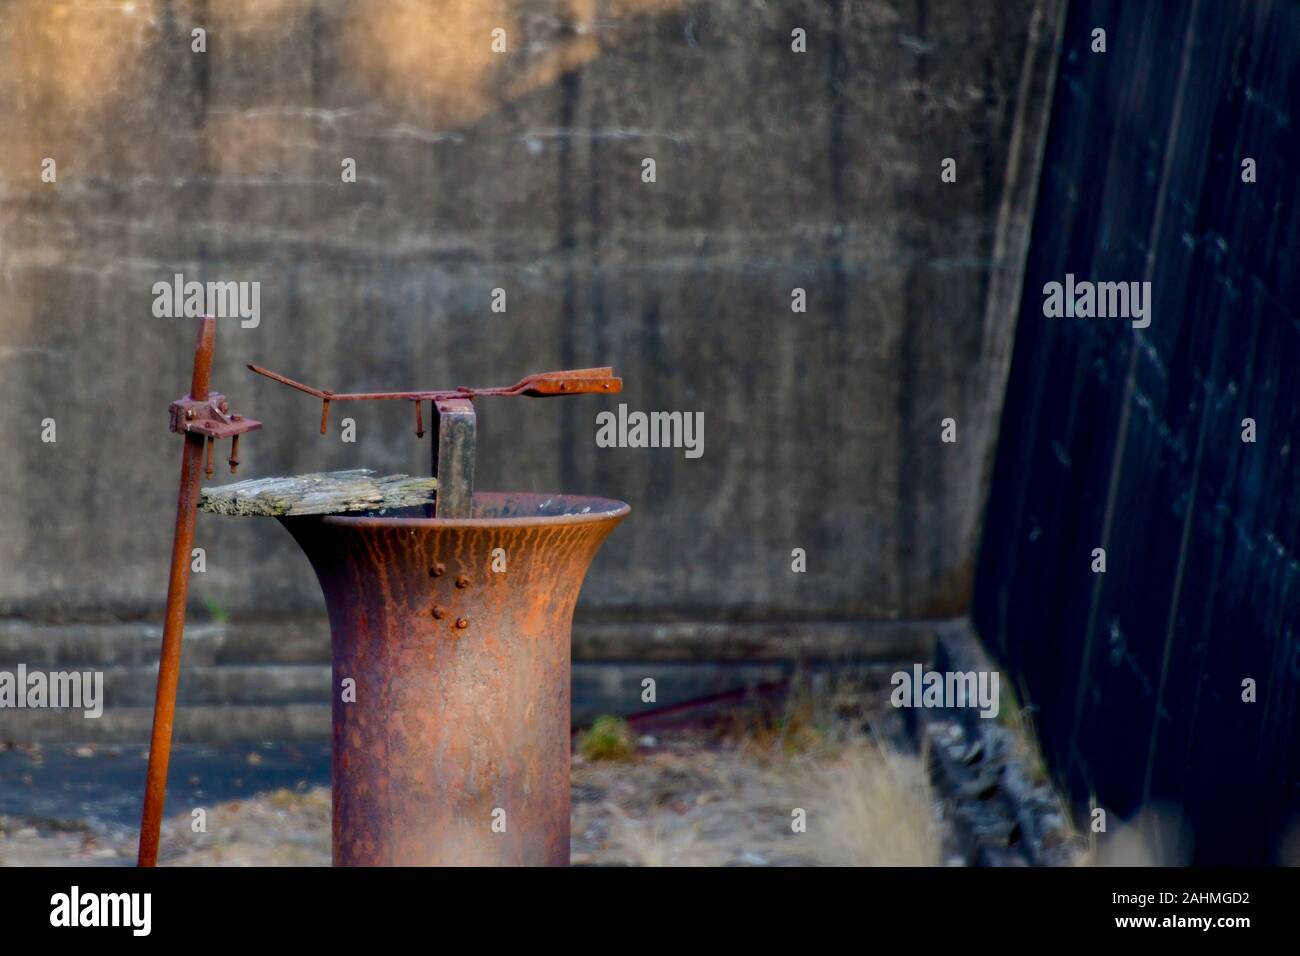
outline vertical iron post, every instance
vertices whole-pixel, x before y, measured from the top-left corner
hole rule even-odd
[[[170,753],[189,578],[190,560],[201,481],[200,471],[206,439],[201,433],[185,433],[167,598],[139,844],[138,865],[142,867],[156,866]],[[205,317],[200,320],[189,397],[193,401],[207,401],[215,340],[215,318]]]
[[[169,405],[170,428],[184,437],[166,607],[139,844],[138,866],[156,866],[172,738],[190,569],[191,552],[202,480],[200,473],[206,447],[208,454],[208,476],[212,475],[212,450],[217,439],[231,438],[232,446],[228,461],[232,474],[238,466],[238,435],[261,428],[261,423],[232,412],[224,396],[209,387],[215,346],[216,319],[204,316],[199,322],[189,394]]]

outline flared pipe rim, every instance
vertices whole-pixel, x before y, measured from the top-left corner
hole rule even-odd
[[[464,518],[417,517],[408,515],[336,514],[320,515],[319,519],[324,524],[355,528],[405,528],[420,529],[443,528],[516,528],[569,526],[620,520],[628,515],[632,508],[620,500],[589,496],[542,493],[474,492],[475,509],[482,503],[490,507],[511,503],[525,511],[550,507],[558,509],[559,513],[495,515]]]

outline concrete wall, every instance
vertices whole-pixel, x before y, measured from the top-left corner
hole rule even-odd
[[[318,403],[244,371],[249,360],[335,390],[508,383],[530,370],[612,363],[625,378],[630,407],[705,412],[705,456],[689,462],[676,450],[596,449],[594,415],[614,399],[481,403],[479,486],[598,493],[627,499],[635,511],[598,558],[583,595],[587,610],[621,616],[853,618],[923,617],[958,612],[968,604],[985,453],[1002,385],[981,318],[1031,0],[975,8],[957,0],[866,3],[619,0],[526,3],[268,0],[213,3],[138,0],[130,6],[11,2],[0,11],[0,614],[41,617],[154,614],[162,602],[181,441],[166,431],[166,404],[186,390],[193,322],[153,317],[153,283],[171,278],[260,281],[262,323],[253,330],[222,322],[214,384],[267,428],[243,443],[246,476],[358,466],[405,471],[427,468],[428,440],[416,442],[408,408],[382,402],[337,409],[357,420],[357,444],[317,435]],[[193,583],[195,604],[243,615],[320,609],[308,563],[275,523],[203,516],[198,532],[209,566]],[[808,574],[790,573],[793,547],[808,549]],[[958,420],[958,443],[939,442],[942,418]],[[958,160],[957,184],[940,182],[942,158]],[[491,53],[490,30],[505,28],[509,53]],[[791,313],[791,288],[807,289],[808,312]],[[191,52],[193,26],[207,27],[207,53]],[[490,311],[492,288],[507,289],[508,313]],[[808,53],[791,53],[792,29],[807,30]],[[641,182],[642,158],[657,160],[657,183]],[[42,419],[57,420],[57,442],[41,442]],[[357,160],[357,183],[340,181],[345,157]],[[57,183],[41,181],[43,158],[57,161]]]

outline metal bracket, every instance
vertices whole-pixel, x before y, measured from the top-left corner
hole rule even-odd
[[[211,438],[222,439],[262,428],[261,422],[230,412],[227,401],[221,393],[212,392],[207,399],[199,400],[187,396],[171,403],[169,407],[170,421],[170,431],[181,433],[197,433]]]
[[[441,518],[471,518],[476,451],[476,414],[472,400],[465,398],[437,399],[433,404],[438,426],[438,436],[432,447],[431,472],[437,479],[435,503],[435,516]]]
[[[237,473],[239,434],[262,428],[261,422],[230,412],[228,403],[222,393],[212,392],[204,399],[196,399],[188,395],[169,404],[170,431],[201,436],[207,439],[207,457],[205,471],[208,478],[213,477],[214,470],[212,462],[214,441],[218,439],[231,438],[232,442],[228,463],[232,474]]]

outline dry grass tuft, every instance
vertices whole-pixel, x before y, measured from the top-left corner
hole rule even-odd
[[[860,703],[870,695],[859,687],[798,682],[781,705],[742,708],[731,714],[720,737],[707,746],[647,753],[641,764],[595,771],[588,782],[605,795],[600,807],[590,812],[608,827],[602,846],[591,854],[592,861],[652,866],[766,865],[939,866],[942,842],[934,798],[923,759],[888,748],[867,729]]]
[[[862,738],[842,747],[837,757],[812,768],[807,778],[808,825],[806,862],[812,864],[858,866],[933,866],[941,863],[941,840],[930,783],[923,760],[887,749],[871,738]]]

